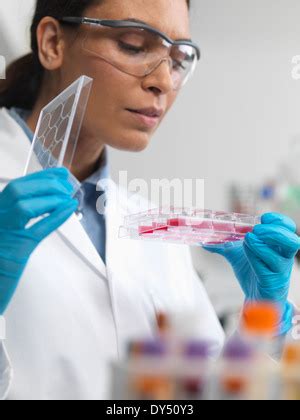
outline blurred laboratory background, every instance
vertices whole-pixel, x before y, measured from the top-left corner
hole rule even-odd
[[[258,213],[275,210],[282,211],[295,218],[300,227],[300,81],[293,78],[293,57],[300,56],[300,0],[192,0],[192,16],[193,36],[202,48],[202,59],[194,78],[180,94],[180,98],[153,140],[148,150],[138,155],[111,150],[110,164],[113,177],[118,180],[119,171],[127,170],[129,179],[142,178],[149,182],[153,179],[205,179],[205,207],[219,210]],[[198,249],[192,249],[195,266],[208,291],[220,318],[228,323],[238,313],[242,303],[242,295],[231,271],[220,257],[209,255]],[[11,0],[0,4],[0,53],[9,61],[28,50],[30,18],[35,0]],[[300,304],[300,274],[296,266],[291,294],[294,302]]]

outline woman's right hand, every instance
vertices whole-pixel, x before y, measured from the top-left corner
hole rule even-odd
[[[68,180],[69,173],[64,167],[46,170],[15,180],[8,184],[0,196],[0,316],[4,313],[15,292],[21,277],[31,255],[41,241],[60,227],[76,210],[78,206],[78,201],[72,198],[73,188]],[[42,218],[29,227],[29,222],[38,218]]]

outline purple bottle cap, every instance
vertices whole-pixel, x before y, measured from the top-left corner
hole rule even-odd
[[[157,340],[158,341],[154,341],[148,340],[150,341],[145,341],[142,343],[141,350],[141,354],[145,356],[155,357],[164,356],[167,352],[166,344],[164,342]]]
[[[210,343],[202,341],[192,341],[188,343],[187,343],[184,349],[184,353],[185,357],[190,358],[201,358],[205,359],[210,357]]]
[[[234,360],[239,359],[247,359],[251,358],[253,354],[253,350],[251,346],[240,338],[235,338],[231,340],[230,340],[225,347],[224,353],[223,355],[225,359],[230,359]]]

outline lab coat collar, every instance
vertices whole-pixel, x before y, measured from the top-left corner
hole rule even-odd
[[[21,127],[9,114],[8,110],[3,107],[0,111],[0,131],[1,135],[0,140],[0,159],[1,163],[0,170],[0,178],[2,183],[7,183],[16,178],[24,176],[24,171],[28,155],[30,151],[30,143],[26,135]]]

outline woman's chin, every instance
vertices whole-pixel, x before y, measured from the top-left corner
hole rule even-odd
[[[143,133],[142,135],[138,135],[130,138],[124,138],[115,142],[111,143],[110,146],[114,148],[122,151],[133,152],[141,152],[145,150],[149,145],[151,140],[151,136],[149,134],[145,134]]]

